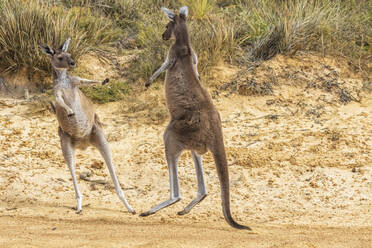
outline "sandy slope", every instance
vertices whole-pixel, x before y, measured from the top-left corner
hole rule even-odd
[[[341,61],[316,57],[292,58],[279,56],[227,85],[217,82],[224,90],[210,90],[221,114],[230,168],[232,211],[237,220],[252,227],[253,233],[233,230],[224,221],[221,214],[218,180],[210,153],[204,156],[204,167],[209,196],[187,215],[180,217],[176,215],[196,194],[196,180],[190,154],[185,152],[180,159],[179,171],[182,201],[146,219],[130,215],[119,201],[110,184],[98,186],[80,179],[79,184],[83,192],[83,215],[76,215],[72,209],[75,204],[72,184],[60,150],[55,117],[48,112],[24,101],[2,97],[0,103],[0,247],[69,247],[79,245],[83,247],[309,247],[370,247],[372,232],[372,163],[371,159],[372,135],[372,95],[362,90],[363,80]],[[97,112],[104,123],[118,174],[128,200],[137,212],[142,212],[169,196],[168,174],[163,153],[162,134],[167,122],[159,124],[149,121],[145,110],[128,112],[127,106],[133,103],[128,101],[97,106]],[[91,178],[110,181],[107,171],[97,151],[91,148],[77,152],[77,172],[92,171]],[[268,95],[256,95],[249,86],[253,77],[259,86],[266,82],[272,83],[272,93]],[[347,90],[354,100],[347,104],[341,103],[340,88]],[[154,88],[138,96],[139,99],[163,94]],[[324,85],[330,80],[336,84]]]

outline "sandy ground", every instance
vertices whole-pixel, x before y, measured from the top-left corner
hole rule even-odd
[[[222,79],[210,91],[222,117],[225,141],[230,168],[232,211],[236,220],[251,227],[253,232],[234,230],[227,225],[222,217],[218,180],[211,154],[206,154],[203,158],[208,197],[185,216],[176,215],[196,194],[196,178],[189,151],[182,155],[179,164],[179,173],[182,201],[151,216],[144,218],[129,214],[116,196],[107,171],[98,152],[92,148],[76,153],[77,174],[88,171],[92,172],[91,179],[101,179],[109,182],[105,185],[79,180],[79,185],[83,193],[83,213],[77,216],[72,209],[75,205],[74,192],[68,169],[63,160],[57,133],[57,120],[44,108],[24,100],[7,97],[0,98],[0,247],[251,247],[372,247],[372,162],[371,158],[372,136],[372,94],[363,89],[363,80],[344,61],[314,57],[289,58],[279,56],[244,74],[227,68]],[[149,120],[149,112],[143,109],[133,108],[133,97],[121,102],[97,106],[97,112],[104,124],[118,175],[128,201],[138,213],[145,211],[158,202],[166,199],[169,193],[168,174],[163,152],[162,134],[167,122]],[[136,97],[142,102],[163,95],[163,87],[154,87]],[[345,93],[352,101],[344,102]],[[261,91],[269,88],[269,93]]]

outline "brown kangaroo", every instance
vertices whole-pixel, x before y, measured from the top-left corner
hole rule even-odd
[[[231,217],[230,206],[229,181],[228,166],[225,151],[220,117],[218,112],[214,106],[207,90],[202,87],[196,73],[193,61],[193,53],[190,44],[188,32],[186,24],[186,19],[189,9],[185,6],[180,9],[180,14],[176,15],[171,11],[165,8],[161,8],[171,20],[166,26],[166,30],[161,37],[165,40],[169,40],[173,36],[176,40],[169,50],[168,56],[161,68],[166,71],[165,86],[167,105],[171,116],[171,120],[164,133],[165,153],[169,171],[170,181],[170,199],[163,202],[155,206],[148,211],[141,214],[141,216],[147,216],[153,214],[159,210],[175,203],[180,200],[180,196],[177,169],[177,163],[179,156],[183,150],[191,150],[193,160],[195,164],[198,184],[198,190],[196,198],[189,203],[182,211],[178,212],[179,215],[186,214],[196,205],[205,198],[207,194],[203,177],[202,160],[202,155],[209,149],[212,153],[215,161],[220,182],[223,214],[228,224],[235,228],[252,230],[247,226],[240,225]],[[145,85],[149,86],[152,80]]]
[[[129,212],[134,214],[135,212],[126,201],[115,172],[108,143],[105,137],[101,123],[98,117],[95,113],[93,104],[80,90],[78,86],[82,84],[96,84],[102,82],[72,76],[67,73],[67,69],[77,66],[67,51],[71,39],[67,39],[58,49],[54,49],[46,45],[40,45],[42,49],[51,59],[51,63],[53,71],[54,93],[56,105],[51,104],[54,112],[55,112],[59,123],[58,133],[59,133],[62,150],[65,160],[69,167],[72,178],[77,201],[76,213],[82,212],[82,196],[79,190],[75,174],[74,157],[74,152],[75,148],[85,149],[90,145],[95,146],[100,152],[106,163],[115,186],[116,192],[120,199],[125,205]],[[108,79],[105,79],[102,84],[108,83]]]

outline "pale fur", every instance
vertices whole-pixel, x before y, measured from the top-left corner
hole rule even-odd
[[[79,86],[83,84],[97,84],[102,82],[73,76],[68,74],[67,70],[71,67],[75,67],[75,63],[67,52],[68,47],[70,43],[70,38],[65,43],[61,45],[59,49],[53,49],[46,45],[41,45],[42,50],[51,57],[51,63],[53,71],[54,93],[56,104],[51,106],[55,111],[59,124],[58,133],[60,137],[62,152],[66,162],[69,167],[75,191],[77,201],[77,205],[76,209],[79,214],[82,210],[82,195],[78,187],[75,170],[74,157],[75,148],[84,149],[91,145],[95,146],[99,150],[107,165],[110,174],[115,186],[116,192],[121,200],[125,205],[129,212],[136,213],[126,201],[115,172],[108,143],[105,137],[102,126],[97,114],[95,113],[94,106],[90,100],[80,91]],[[108,78],[101,83],[108,83]]]

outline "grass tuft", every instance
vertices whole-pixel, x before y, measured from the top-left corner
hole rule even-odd
[[[191,14],[193,18],[199,19],[203,19],[207,18],[211,15],[215,8],[215,1],[209,0],[182,0],[181,2],[183,6],[184,5],[188,6],[191,11]]]
[[[360,57],[362,50],[354,45],[360,40],[365,41],[367,37],[371,25],[367,23],[372,17],[367,14],[365,1],[351,1],[347,3],[343,1],[307,0],[273,1],[266,0],[261,1],[243,1],[239,7],[239,14],[237,19],[240,24],[236,37],[240,46],[246,48],[248,59],[253,60],[268,59],[279,53],[286,53],[293,54],[300,50],[304,52],[308,50],[341,55],[346,55],[352,57]]]
[[[38,46],[39,42],[48,44],[57,48],[67,38],[71,36],[72,40],[69,51],[76,60],[82,55],[90,51],[95,51],[103,49],[108,49],[120,34],[120,30],[113,27],[112,23],[104,18],[97,15],[86,8],[75,8],[67,9],[37,0],[24,1],[16,0],[4,0],[0,14],[0,19],[4,20],[0,25],[0,54],[2,59],[0,61],[0,68],[6,72],[14,72],[24,68],[31,72],[50,72],[49,59],[43,54]]]
[[[89,86],[81,87],[81,89],[85,95],[91,99],[94,102],[101,104],[115,101],[122,100],[130,91],[130,86],[126,83],[124,82],[114,81],[111,82],[105,85],[93,86]]]

